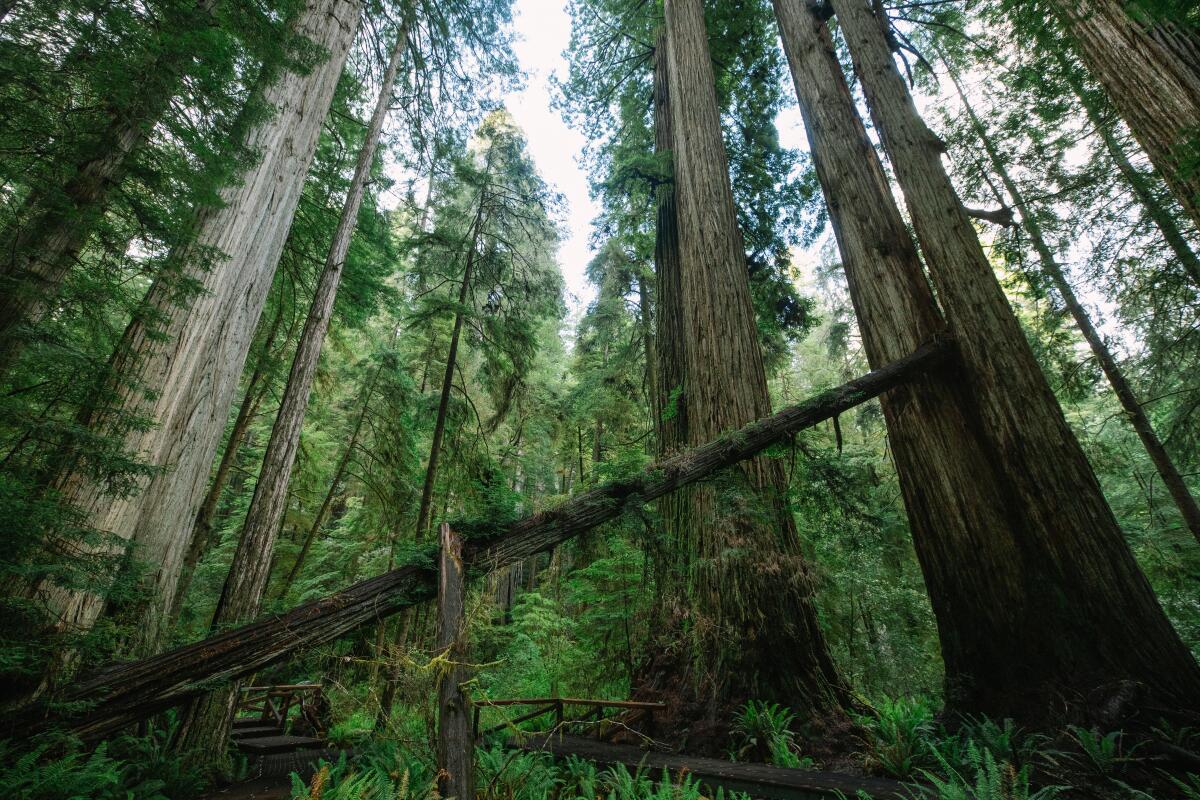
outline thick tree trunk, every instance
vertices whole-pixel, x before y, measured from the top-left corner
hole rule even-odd
[[[465,588],[461,538],[444,522],[440,529],[437,637],[436,646],[439,654],[449,662],[439,673],[437,693],[438,711],[437,763],[438,771],[438,792],[441,797],[468,800],[475,797],[474,782],[472,711],[470,701],[462,687],[469,679],[467,664]]]
[[[1118,0],[1053,0],[1052,7],[1074,41],[1085,64],[1107,92],[1114,105],[1194,223],[1200,229],[1200,172],[1195,163],[1200,150],[1200,68],[1178,48],[1170,46],[1170,31],[1135,20]]]
[[[809,568],[801,554],[797,530],[786,501],[787,484],[778,460],[756,457],[733,472],[733,484],[744,493],[734,501],[730,493],[710,486],[694,487],[687,494],[685,537],[672,543],[687,564],[683,589],[697,636],[694,655],[704,666],[695,671],[700,695],[718,708],[754,697],[780,702],[818,718],[845,704],[849,695],[833,664],[817,619]],[[680,264],[679,287],[681,299],[688,443],[694,446],[771,412],[770,399],[750,294],[745,254],[731,187],[701,0],[667,0],[665,5],[669,87]]]
[[[298,649],[328,642],[360,627],[376,623],[399,610],[434,596],[437,575],[430,567],[404,566],[380,576],[365,580],[331,596],[141,661],[118,663],[73,686],[58,699],[80,703],[30,710],[7,718],[6,736],[17,730],[27,737],[56,724],[86,739],[97,740],[113,734],[126,725],[208,691],[216,682],[238,679],[281,659]],[[652,465],[635,477],[607,483],[577,496],[558,507],[529,516],[500,531],[485,531],[465,542],[463,558],[470,576],[477,577],[551,548],[623,514],[712,475],[912,379],[924,371],[939,368],[951,350],[947,342],[935,340],[901,360],[762,419],[704,445]]]
[[[381,82],[377,101],[363,141],[338,224],[301,335],[238,544],[214,616],[213,625],[220,627],[243,622],[258,614],[273,562],[275,539],[286,511],[289,484],[311,391],[345,263],[392,96],[395,79],[408,42],[408,29],[402,26]],[[203,757],[219,759],[226,749],[238,691],[237,684],[198,699],[189,710],[180,732],[179,747]]]
[[[1142,206],[1146,214],[1157,228],[1195,287],[1200,288],[1200,258],[1192,248],[1170,209],[1160,199],[1150,179],[1136,168],[1131,162],[1123,144],[1118,139],[1113,125],[1097,107],[1097,102],[1083,85],[1076,71],[1064,53],[1055,52],[1065,78],[1101,139],[1112,160]]]
[[[318,139],[358,21],[361,0],[309,0],[295,27],[329,56],[306,74],[283,72],[264,92],[264,99],[277,113],[248,134],[247,146],[264,156],[241,182],[225,191],[222,206],[203,209],[198,216],[194,240],[155,281],[141,311],[129,326],[112,362],[114,400],[86,423],[91,430],[108,436],[133,417],[148,417],[158,424],[149,431],[125,431],[127,449],[152,466],[172,468],[154,476],[143,491],[115,497],[107,485],[92,478],[82,464],[67,464],[54,482],[64,501],[88,514],[90,526],[135,544],[137,557],[153,565],[142,653],[157,647],[182,564],[189,530],[179,531],[178,520],[195,518],[224,425]],[[46,583],[34,589],[62,631],[90,629],[103,607],[103,596]],[[203,292],[188,291],[188,284],[197,284]]]
[[[1155,431],[1145,410],[1109,348],[1076,295],[1047,241],[1037,218],[1010,174],[1004,159],[971,105],[954,69],[947,64],[949,74],[970,121],[984,148],[995,171],[1020,214],[1022,224],[1041,263],[1043,271],[1053,284],[1106,376],[1131,426],[1137,434],[1192,535],[1200,542],[1200,508],[1179,471]]]
[[[947,670],[948,698],[955,698],[955,686],[972,681],[967,670],[980,660],[1003,658],[1017,630],[985,652],[990,640],[965,638],[959,628],[966,618],[992,621],[998,610],[1018,605],[1021,526],[1006,508],[1005,477],[996,471],[988,444],[980,435],[974,400],[965,387],[957,360],[940,371],[926,373],[880,398],[914,543],[938,623]],[[803,3],[775,0],[774,6],[817,173],[822,186],[868,360],[874,366],[886,364],[943,330],[944,325],[913,243],[891,191],[881,163],[861,121],[825,22]]]
[[[216,509],[253,419],[271,384],[263,379],[282,317],[282,304],[272,323],[253,373],[248,380],[243,399],[212,481],[199,509],[190,536],[179,579],[169,613],[169,617],[172,621],[177,618],[197,565],[212,544],[214,537],[213,525]]]
[[[1112,690],[1113,685],[1133,680],[1159,697],[1189,703],[1200,700],[1200,668],[1172,628],[1135,559],[995,277],[941,162],[942,145],[921,119],[894,62],[886,34],[886,21],[860,0],[832,0],[877,127],[905,196],[950,331],[961,349],[964,381],[976,398],[982,433],[991,444],[989,455],[1005,478],[1006,504],[1022,534],[1014,544],[1021,568],[1015,571],[995,552],[956,567],[978,585],[1015,580],[1005,593],[1015,598],[1013,605],[976,607],[972,601],[952,608],[955,643],[945,654],[948,671],[964,680],[947,697],[953,707],[1015,717],[1044,718],[1062,698],[1073,711],[1082,711],[1081,699]]]
[[[177,91],[181,75],[195,55],[173,44],[155,51],[140,71],[142,89],[129,103],[108,108],[109,122],[64,184],[51,190],[41,186],[30,195],[9,229],[0,233],[0,251],[5,255],[0,265],[0,378],[20,353],[24,336],[19,328],[36,324],[54,303],[67,276],[108,205],[110,191],[122,181],[128,159],[144,143]],[[172,21],[171,37],[197,24],[212,24],[212,14],[219,0],[198,0],[193,13]],[[0,9],[0,21],[13,4]]]

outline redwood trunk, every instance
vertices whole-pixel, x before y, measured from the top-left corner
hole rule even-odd
[[[131,723],[209,690],[217,682],[237,679],[284,658],[298,649],[328,642],[362,626],[373,624],[406,607],[434,596],[436,577],[431,568],[404,566],[324,598],[142,661],[116,664],[71,687],[59,700],[84,702],[79,705],[58,705],[52,717],[48,708],[7,717],[7,723],[25,737],[56,724],[90,741],[110,736]],[[484,531],[482,536],[465,543],[464,560],[472,577],[481,576],[551,548],[625,513],[720,471],[897,386],[946,360],[948,344],[934,341],[905,358],[699,447],[653,465],[635,477],[603,484],[555,508],[529,516],[500,531]]]
[[[1073,66],[1063,53],[1055,53],[1065,78],[1103,142],[1109,155],[1147,214],[1173,252],[1195,287],[1200,288],[1200,261],[1177,222],[1172,212],[1159,198],[1150,180],[1131,163],[1124,146],[1117,138],[1113,122],[1106,118],[1081,82]]]
[[[213,523],[217,506],[253,419],[271,384],[263,381],[273,345],[282,317],[282,304],[276,314],[254,371],[248,380],[242,402],[210,486],[201,505],[189,538],[188,550],[184,559],[179,580],[169,613],[170,619],[176,619],[194,574],[195,567],[213,542]]]
[[[982,592],[955,599],[949,610],[958,647],[944,653],[948,670],[962,681],[949,699],[955,708],[1034,719],[1046,717],[1061,698],[1073,714],[1121,682],[1132,681],[1146,686],[1152,695],[1190,704],[1200,699],[1200,669],[1169,623],[1137,563],[995,277],[941,162],[942,145],[921,119],[894,62],[885,31],[887,22],[861,0],[832,0],[876,124],[904,195],[950,330],[961,349],[964,381],[976,398],[981,427],[997,470],[1005,476],[1006,501],[1021,536],[1013,543],[1019,562],[988,546],[975,561],[955,566],[976,586],[1000,585],[1012,605],[975,604]]]
[[[1200,508],[1163,444],[1157,435],[1143,406],[1106,343],[1093,324],[1087,312],[1076,295],[1047,241],[1037,218],[1009,173],[1004,160],[982,122],[975,113],[953,69],[948,67],[951,78],[970,121],[981,141],[996,172],[1017,209],[1045,274],[1052,282],[1106,376],[1131,426],[1136,432],[1190,532],[1200,543]]]
[[[671,543],[686,564],[683,592],[696,632],[693,657],[703,666],[694,672],[700,697],[716,709],[755,697],[778,702],[821,717],[847,703],[848,693],[833,664],[817,619],[809,568],[800,550],[798,533],[786,501],[787,483],[778,461],[760,456],[731,471],[729,487],[696,486],[687,491],[684,536]],[[671,124],[680,264],[679,284],[688,444],[694,446],[770,413],[770,399],[750,294],[745,254],[732,194],[701,0],[667,0],[665,7]]]
[[[84,423],[95,434],[124,436],[126,448],[152,467],[172,466],[149,480],[143,491],[115,496],[108,485],[93,479],[83,464],[65,464],[53,482],[63,500],[87,515],[90,526],[136,544],[138,558],[153,565],[146,616],[139,627],[142,653],[157,649],[178,580],[190,529],[179,530],[179,520],[195,518],[238,382],[333,94],[358,23],[361,0],[310,0],[296,22],[296,31],[327,52],[328,58],[306,73],[283,72],[263,91],[264,101],[278,112],[248,133],[245,146],[264,156],[239,184],[225,190],[221,206],[202,209],[197,216],[193,243],[173,257],[155,282],[112,358],[112,402]],[[65,588],[45,581],[32,590],[53,618],[56,631],[90,630],[104,605],[103,595]],[[121,420],[145,416],[158,423],[151,431],[127,430]],[[184,289],[190,282],[203,289],[198,295]]]
[[[311,391],[345,263],[391,99],[394,82],[408,42],[407,28],[402,26],[391,53],[343,207],[297,348],[238,544],[213,618],[214,627],[244,622],[258,614],[273,562],[275,540],[287,508],[288,488]],[[237,683],[198,700],[189,711],[180,734],[180,748],[219,758],[225,751],[239,689]]]
[[[1052,7],[1074,41],[1085,64],[1107,92],[1114,105],[1194,223],[1200,229],[1200,171],[1195,160],[1200,151],[1200,66],[1178,47],[1172,46],[1172,31],[1135,20],[1118,0],[1053,0]]]

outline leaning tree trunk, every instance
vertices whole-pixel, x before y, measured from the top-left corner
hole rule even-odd
[[[971,671],[977,663],[1003,662],[1019,630],[998,631],[997,611],[1020,604],[1021,541],[1024,530],[1006,508],[1005,476],[994,468],[989,446],[980,435],[974,399],[963,384],[961,366],[956,362],[889,391],[880,399],[915,546],[939,629],[950,705],[959,702],[959,685],[972,683]],[[881,163],[861,121],[826,25],[805,3],[777,0],[773,4],[817,173],[822,186],[868,360],[874,367],[891,362],[946,327],[924,274],[920,259],[891,191]],[[986,621],[994,637],[965,635],[961,628],[967,619]]]
[[[4,255],[0,270],[0,378],[20,353],[23,336],[19,328],[37,323],[56,300],[63,283],[107,207],[111,190],[120,183],[130,156],[143,145],[179,87],[180,77],[196,54],[170,43],[157,49],[135,72],[143,77],[131,102],[107,108],[108,122],[79,164],[60,187],[38,187],[15,214],[15,220],[8,230],[0,232],[0,250]],[[213,24],[212,14],[219,0],[198,0],[193,11],[171,21],[170,36],[196,25]],[[0,7],[0,21],[7,10]]]
[[[330,642],[360,627],[375,624],[399,610],[434,596],[436,576],[430,567],[409,565],[358,583],[331,596],[141,661],[115,664],[62,693],[58,703],[6,716],[4,735],[30,737],[53,726],[92,741],[108,737],[132,723],[210,690],[218,682],[241,678],[282,659],[299,649]],[[638,475],[604,484],[577,496],[557,508],[538,512],[499,531],[483,528],[465,542],[464,559],[471,577],[480,577],[552,548],[593,528],[730,467],[831,418],[944,363],[950,349],[945,341],[934,341],[894,363],[762,419],[704,445],[652,465]]]
[[[287,507],[288,489],[308,403],[346,259],[391,100],[396,76],[408,42],[407,26],[402,26],[391,54],[332,241],[297,348],[240,537],[213,617],[215,627],[241,623],[257,615],[265,592],[273,560],[275,540]],[[226,748],[239,690],[237,683],[198,699],[186,714],[180,735],[178,747],[203,758],[220,759]]]
[[[1192,535],[1200,542],[1200,508],[1155,430],[1145,410],[1109,348],[1076,295],[1046,239],[1040,223],[1010,174],[1003,158],[982,122],[974,111],[953,68],[947,64],[947,69],[968,117],[996,172],[1017,209],[1044,272],[1056,289],[1106,376],[1131,426],[1138,436]]]
[[[1196,288],[1200,290],[1200,258],[1192,248],[1171,210],[1159,197],[1150,179],[1132,164],[1123,144],[1119,141],[1113,124],[1097,106],[1097,101],[1084,86],[1076,70],[1064,53],[1056,51],[1055,55],[1065,78],[1103,142],[1108,153],[1144,210],[1147,216],[1159,231],[1165,241]]]
[[[761,457],[745,462],[731,477],[732,492],[705,485],[688,490],[681,537],[671,543],[687,564],[682,588],[697,633],[694,656],[703,666],[695,671],[701,697],[715,710],[756,697],[783,703],[817,718],[846,704],[849,694],[832,662],[817,619],[809,566],[801,554],[797,529],[786,502],[787,481],[777,460]],[[687,409],[687,442],[694,446],[770,412],[770,399],[750,294],[745,254],[732,194],[701,0],[668,0],[665,5],[669,88],[680,265],[679,281],[684,349],[683,401]]]
[[[244,363],[344,61],[357,26],[361,0],[308,0],[295,29],[329,55],[307,73],[283,72],[264,92],[264,99],[277,113],[249,133],[245,145],[263,157],[241,182],[223,192],[223,205],[199,211],[192,242],[165,267],[119,344],[111,365],[113,398],[105,410],[85,422],[98,435],[124,434],[127,449],[152,467],[172,466],[153,477],[143,491],[115,496],[80,463],[67,463],[52,482],[64,501],[87,515],[90,526],[136,544],[136,556],[153,566],[146,615],[139,627],[142,653],[156,649],[178,579],[188,536],[178,528],[179,519],[194,519]],[[104,605],[103,594],[65,588],[45,580],[33,590],[52,618],[57,632],[90,630]],[[123,430],[128,418],[149,417],[158,424],[150,430]]]
[[[1166,40],[1159,26],[1136,20],[1118,0],[1055,0],[1050,4],[1072,38],[1085,64],[1106,90],[1116,108],[1194,223],[1200,228],[1200,96],[1200,68]]]
[[[179,578],[169,612],[170,620],[177,619],[196,567],[215,539],[213,524],[218,504],[260,404],[272,383],[264,380],[273,345],[282,319],[283,308],[281,304],[273,320],[254,369],[247,382],[242,401],[215,472],[196,516],[189,539]]]
[[[1012,605],[978,609],[956,606],[953,628],[964,643],[961,661],[946,665],[970,680],[953,688],[952,705],[992,714],[1042,719],[1062,697],[1073,712],[1082,712],[1089,699],[1131,680],[1147,687],[1151,695],[1189,703],[1200,699],[1200,669],[1169,623],[1135,558],[982,250],[976,234],[941,162],[942,144],[921,119],[894,62],[882,13],[878,16],[861,0],[832,0],[882,140],[908,204],[916,234],[949,325],[962,353],[963,377],[976,398],[982,435],[992,444],[989,455],[1005,478],[1006,503],[1022,535],[1015,543],[1022,568],[1016,574],[1001,564],[978,563],[970,579],[982,586],[1007,574],[1019,581],[1007,591],[1017,599]],[[995,652],[1002,641],[1006,654],[994,661],[972,660],[971,655]],[[972,564],[957,566],[966,574]]]

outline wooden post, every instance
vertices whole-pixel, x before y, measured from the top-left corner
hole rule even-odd
[[[442,523],[439,534],[440,548],[438,603],[438,648],[453,664],[444,675],[438,688],[438,788],[440,796],[447,799],[474,800],[473,752],[474,748],[469,702],[460,686],[468,677],[466,668],[462,666],[466,659],[465,632],[465,593],[461,541],[448,524]]]

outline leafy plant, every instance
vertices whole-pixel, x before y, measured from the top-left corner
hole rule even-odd
[[[934,749],[932,754],[939,767],[936,771],[924,769],[919,772],[930,785],[918,787],[918,791],[924,797],[940,800],[1052,800],[1060,795],[1062,788],[1054,786],[1033,790],[1030,784],[1030,766],[1019,767],[1004,761],[998,761],[990,750],[981,749],[971,742],[968,746],[966,761],[969,775],[955,768]]]
[[[868,756],[870,760],[889,775],[901,780],[912,778],[920,770],[931,765],[932,748],[929,743],[934,730],[931,711],[926,703],[918,699],[899,698],[880,703],[875,710],[875,715],[861,720],[867,732],[866,741],[869,751]]]
[[[754,760],[786,767],[800,767],[812,764],[811,759],[799,758],[794,732],[790,729],[795,720],[795,714],[778,704],[751,700],[734,716],[731,734],[741,745],[735,752],[738,759],[749,756]]]
[[[1123,745],[1123,734],[1120,730],[1102,734],[1099,731],[1070,725],[1069,730],[1081,751],[1087,765],[1101,776],[1110,776],[1120,764],[1128,760],[1136,746],[1125,753]]]

